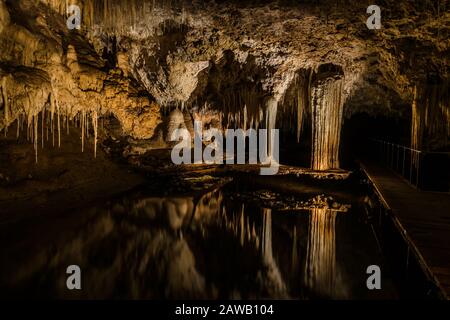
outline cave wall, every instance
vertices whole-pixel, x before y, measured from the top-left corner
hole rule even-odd
[[[273,98],[277,107],[274,117],[277,127],[296,132],[297,139],[301,140],[305,122],[309,122],[312,132],[312,167],[321,170],[339,167],[340,126],[344,118],[358,112],[373,114],[408,114],[403,108],[420,105],[423,115],[417,123],[428,134],[422,139],[438,141],[429,145],[443,148],[447,145],[449,116],[448,107],[448,60],[450,20],[448,4],[439,2],[439,7],[402,1],[380,1],[383,12],[383,29],[370,31],[365,27],[366,7],[364,3],[325,1],[319,3],[308,1],[233,1],[201,2],[197,1],[47,0],[0,0],[0,130],[15,122],[24,122],[35,145],[45,128],[60,134],[62,122],[81,127],[81,136],[94,135],[99,118],[111,114],[119,120],[124,135],[132,139],[149,141],[144,149],[167,146],[168,127],[172,121],[169,115],[175,108],[182,112],[187,126],[190,120],[203,119],[224,129],[229,127],[254,128],[267,126],[267,100]],[[413,103],[416,83],[427,83],[430,72],[437,73],[441,83],[438,95],[425,87],[421,104]],[[82,10],[81,30],[69,30],[66,24],[68,3],[79,5]],[[339,74],[319,80],[311,78],[330,64],[339,68]]]

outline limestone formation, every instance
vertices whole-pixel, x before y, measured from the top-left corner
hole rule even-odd
[[[81,126],[81,147],[83,151],[85,139],[101,140],[97,126],[101,119],[112,115],[120,122],[123,136],[136,140],[149,140],[148,149],[164,146],[160,135],[167,137],[167,129],[179,125],[181,121],[174,122],[174,109],[184,113],[186,127],[198,114],[208,115],[220,129],[274,127],[293,132],[301,143],[307,129],[311,134],[311,165],[313,169],[324,170],[339,167],[340,130],[345,118],[359,112],[382,114],[400,113],[404,117],[412,117],[412,146],[418,148],[425,136],[428,149],[445,148],[450,132],[448,80],[450,67],[448,57],[450,21],[449,4],[439,2],[438,7],[407,1],[383,0],[383,27],[379,30],[368,30],[364,22],[367,17],[365,3],[300,1],[294,5],[286,1],[233,1],[227,2],[174,0],[168,1],[126,0],[0,0],[0,130],[6,130],[12,123],[25,121],[27,131],[35,146],[47,130],[59,146],[62,127]],[[66,22],[72,13],[67,11],[71,3],[81,8],[81,29],[68,30]],[[340,72],[324,76],[330,66]]]

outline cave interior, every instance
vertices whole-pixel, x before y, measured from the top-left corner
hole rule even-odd
[[[286,247],[295,245],[306,225],[337,229],[345,203],[363,200],[361,164],[372,161],[389,167],[420,192],[450,193],[450,1],[376,0],[381,9],[381,29],[371,29],[366,25],[368,1],[332,0],[212,0],[0,0],[0,220],[3,275],[0,282],[17,296],[32,283],[41,283],[34,272],[45,270],[54,275],[67,257],[81,255],[79,247],[65,246],[57,257],[48,252],[25,259],[17,251],[37,246],[36,241],[44,247],[86,224],[100,214],[95,210],[77,219],[73,213],[103,203],[118,225],[118,216],[130,214],[130,225],[146,223],[170,225],[165,245],[159,243],[160,259],[170,266],[171,280],[164,282],[161,275],[152,291],[133,278],[134,289],[127,293],[103,284],[91,288],[91,297],[252,297],[252,282],[238,289],[225,282],[213,289],[206,284],[222,276],[203,260],[220,265],[220,259],[198,253],[216,250],[197,239],[198,230],[186,244],[179,234],[202,219],[208,222],[218,209],[215,202],[240,198],[247,194],[240,183],[252,190],[278,190],[282,196],[257,195],[263,211],[240,218],[240,206],[231,218],[219,212],[230,233],[218,228],[217,241],[235,234],[244,248],[244,234],[248,234],[249,246],[257,246],[269,271],[262,276],[263,296],[349,297],[360,289],[343,289],[334,259],[336,240],[309,237],[303,272],[300,288],[288,288],[286,274],[296,273],[289,269],[279,271],[280,260],[300,263],[283,251],[282,239],[272,245],[272,237],[277,237],[276,225],[302,225],[288,232]],[[215,129],[224,140],[226,130],[279,130],[277,160],[273,154],[274,139],[269,137],[269,162],[279,166],[276,176],[259,176],[260,163],[229,164],[220,156],[216,163],[173,164],[171,153],[178,142],[171,137],[178,128],[190,134],[193,148],[196,121],[204,131]],[[111,221],[100,218],[90,239],[88,226],[82,228],[87,234],[77,240],[101,253],[95,263],[112,265],[104,272],[119,273],[117,257],[108,262],[109,247],[119,247],[129,233],[108,231]],[[278,217],[274,203],[283,202],[287,210],[294,210],[285,195],[297,194],[303,210],[311,210],[309,222],[285,221]],[[135,202],[138,193],[150,201],[141,200],[131,209],[129,204],[113,205],[109,203],[129,193]],[[260,257],[246,247],[248,255],[240,268],[251,274],[251,260]],[[217,196],[217,188],[234,179],[236,190]],[[144,235],[135,242],[159,245],[155,234]],[[32,271],[25,268],[15,271],[20,262],[32,260],[37,267]],[[149,263],[140,274],[144,278],[151,268],[159,276],[162,271]],[[247,142],[244,150],[247,160],[252,151]],[[260,231],[251,228],[251,220],[261,227]],[[334,202],[320,195],[332,194]],[[59,287],[44,292],[63,292]],[[236,252],[227,247],[234,260]],[[202,141],[202,151],[209,143]]]

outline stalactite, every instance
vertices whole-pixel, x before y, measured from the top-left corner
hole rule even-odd
[[[311,69],[301,69],[294,75],[289,86],[284,93],[279,106],[279,118],[278,122],[281,130],[288,132],[296,136],[297,142],[299,144],[305,121],[309,115],[310,111],[311,89],[311,79],[313,73]]]
[[[20,135],[20,115],[17,119],[17,129],[16,136],[17,140],[19,139]]]
[[[60,149],[61,145],[61,129],[60,118],[61,114],[59,104],[57,99],[55,96],[55,100],[57,111],[57,121],[58,139],[58,146]]]
[[[83,110],[81,114],[81,132],[82,148],[82,152],[84,152],[85,133],[85,111]]]
[[[272,130],[276,129],[276,125],[277,113],[278,103],[274,98],[270,98],[267,103],[266,114],[266,122],[268,147],[268,151],[267,155],[271,163],[274,159],[274,150],[276,141],[272,141],[273,137],[272,136]]]
[[[221,92],[222,100],[218,106],[218,110],[221,112],[221,116],[225,121],[222,122],[224,128],[247,128],[245,129],[252,128],[256,129],[264,117],[264,112],[265,108],[262,101],[263,95],[253,86],[248,87],[243,85],[236,90],[229,90],[222,93]]]
[[[34,132],[33,136],[35,155],[35,162],[38,163],[38,114],[34,115],[33,116],[33,122]]]
[[[52,86],[52,92],[50,96],[50,129],[52,136],[52,142],[53,148],[55,145],[54,126],[54,118],[56,106],[55,105],[56,100],[55,95],[55,91],[53,88],[53,83]]]
[[[97,151],[97,146],[98,128],[98,115],[97,110],[94,110],[92,116],[93,127],[94,133],[94,156],[96,159]]]
[[[44,146],[44,128],[45,124],[44,126],[45,120],[45,106],[44,108],[41,112],[41,147],[43,150]]]
[[[4,113],[5,129],[9,123],[10,108],[8,98],[9,100],[8,94],[7,77],[3,77],[2,80],[0,89],[0,93],[2,97],[4,108]]]

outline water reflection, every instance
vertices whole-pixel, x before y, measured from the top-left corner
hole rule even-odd
[[[312,208],[309,220],[309,233],[306,258],[305,263],[305,283],[306,287],[320,295],[327,296],[334,296],[336,283],[336,257],[335,228],[336,212],[325,208]]]
[[[37,242],[18,253],[14,246],[0,257],[2,262],[0,284],[6,289],[2,294],[33,295],[68,298],[78,297],[87,298],[307,298],[311,297],[342,298],[352,297],[349,283],[344,280],[339,262],[355,263],[348,259],[340,259],[337,253],[337,237],[336,222],[340,214],[328,208],[316,208],[285,213],[233,200],[221,190],[215,190],[200,197],[171,197],[159,198],[139,196],[132,196],[78,213],[76,219],[86,218],[84,223],[76,228],[56,225],[54,229],[62,233],[44,245]],[[80,265],[83,273],[82,291],[68,291],[65,286],[66,277],[65,268],[72,264]]]
[[[276,261],[273,256],[272,241],[272,213],[271,209],[264,208],[263,211],[262,243],[262,255],[264,264],[267,269],[267,277],[271,284],[273,284],[272,293],[278,296],[287,297],[286,286],[282,277]]]

